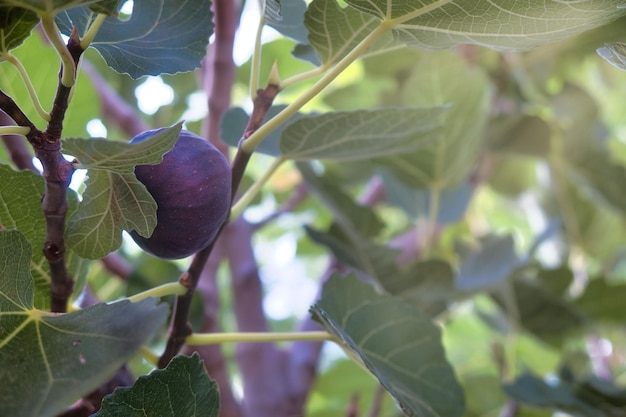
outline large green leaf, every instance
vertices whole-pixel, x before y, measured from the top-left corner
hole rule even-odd
[[[91,139],[75,138],[66,139],[62,141],[63,152],[74,156],[78,161],[80,168],[101,169],[121,173],[133,172],[135,165],[151,165],[161,163],[163,155],[171,149],[178,139],[182,124],[177,124],[171,128],[161,131],[148,140],[132,144],[123,142],[92,138]]]
[[[143,417],[147,416],[170,417],[217,417],[219,412],[219,396],[217,384],[208,377],[202,361],[196,352],[190,357],[180,355],[174,357],[165,369],[160,369],[139,378],[132,387],[118,388],[110,395],[104,398],[101,409],[92,417]]]
[[[268,25],[272,27],[282,34],[301,43],[306,43],[308,33],[307,28],[303,25],[304,15],[307,9],[307,4],[302,0],[292,0],[288,1],[272,0],[265,0],[265,19]]]
[[[11,52],[19,58],[25,68],[42,105],[46,110],[50,111],[56,92],[60,61],[56,52],[48,43],[43,41],[40,35],[36,31],[20,46]],[[94,98],[99,96],[90,79],[82,71],[78,77],[75,89],[76,93],[72,95],[68,110],[65,116],[66,121],[63,126],[63,136],[89,136],[85,126],[91,120],[101,117],[100,106],[100,100]],[[4,62],[0,67],[0,89],[8,95],[12,97],[33,123],[43,130],[47,122],[41,119],[31,102],[26,88],[16,69]]]
[[[35,249],[32,253],[30,268],[31,273],[34,278],[34,304],[36,308],[47,309],[50,303],[49,286],[51,281],[49,264],[43,253],[46,231],[46,223],[40,203],[44,193],[44,181],[42,177],[29,171],[17,172],[5,165],[0,164],[0,223],[7,229],[17,229],[24,235],[30,244]],[[84,279],[89,262],[81,258],[69,248],[65,254],[68,271],[75,279]],[[75,194],[70,189],[69,194],[69,213],[76,209],[77,202]]]
[[[122,230],[130,231],[135,230],[142,236],[150,236],[156,226],[157,220],[156,216],[157,204],[142,183],[138,181],[133,173],[118,173],[102,170],[89,170],[89,177],[86,183],[87,188],[83,196],[83,200],[74,215],[69,219],[66,234],[68,246],[81,256],[90,259],[98,259],[119,248],[122,242]]]
[[[440,417],[454,417],[463,415],[465,402],[462,390],[457,381],[452,368],[446,360],[441,341],[441,329],[415,307],[394,297],[378,294],[372,287],[362,283],[353,275],[342,277],[334,274],[324,286],[321,298],[311,309],[315,318],[340,341],[342,346],[352,358],[366,366],[390,393],[407,416]]]
[[[334,112],[316,116],[303,117],[286,127],[281,136],[280,147],[283,154],[290,159],[302,160],[311,159],[356,160],[411,152],[429,145],[439,137],[440,129],[447,110],[445,106],[420,108],[398,108]]]
[[[376,17],[389,26],[397,39],[414,47],[439,48],[448,48],[459,44],[470,43],[500,49],[517,49],[528,48],[561,39],[607,23],[625,14],[625,10],[617,8],[623,4],[623,0],[584,0],[574,1],[530,0],[526,1],[512,0],[423,0],[417,1],[395,0],[345,0],[350,6]]]
[[[125,22],[113,17],[108,17],[98,32],[92,45],[104,58],[109,66],[121,73],[125,73],[136,79],[145,75],[155,75],[190,71],[199,67],[214,28],[210,0],[157,1],[135,0],[131,18]],[[69,36],[73,26],[77,27],[80,34],[84,32],[95,16],[94,12],[87,7],[69,9],[57,16],[57,21],[62,31]]]
[[[483,131],[488,113],[489,87],[485,73],[475,68],[468,68],[467,64],[458,56],[450,52],[445,51],[425,54],[416,62],[412,78],[404,88],[405,100],[408,104],[423,107],[450,105],[450,109],[440,115],[437,121],[443,125],[439,140],[426,142],[414,152],[408,152],[377,160],[383,164],[399,178],[409,185],[420,188],[433,188],[441,190],[459,185],[465,178],[474,165],[483,143]]]
[[[18,231],[2,231],[0,235],[0,378],[3,382],[0,386],[0,415],[16,417],[44,417],[53,416],[110,378],[165,321],[167,314],[167,306],[157,305],[155,299],[149,299],[136,303],[126,301],[110,304],[100,304],[73,313],[57,315],[33,309],[33,280],[29,271],[31,248],[24,236]]]
[[[0,61],[3,60],[3,54],[21,45],[30,34],[39,21],[37,14],[32,11],[26,9],[14,7],[0,7]]]

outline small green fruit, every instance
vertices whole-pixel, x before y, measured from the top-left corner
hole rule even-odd
[[[210,244],[228,215],[231,202],[231,172],[229,163],[222,153],[208,141],[186,130],[182,130],[176,143],[172,150],[165,154],[160,164],[135,166],[135,174],[138,180],[144,184],[158,205],[157,214],[157,225],[150,237],[142,237],[134,231],[130,232],[131,237],[145,251],[160,258],[169,259],[179,259],[192,255]],[[130,143],[139,143],[152,137],[164,129],[156,129],[141,133],[132,139]]]

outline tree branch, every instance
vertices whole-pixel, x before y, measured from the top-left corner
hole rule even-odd
[[[42,202],[42,206],[46,220],[46,237],[43,250],[44,254],[50,265],[51,277],[51,311],[56,312],[66,312],[67,302],[72,292],[73,286],[73,280],[66,268],[64,255],[66,250],[64,237],[65,227],[65,216],[67,212],[67,191],[73,172],[73,165],[66,160],[61,153],[61,135],[63,127],[63,122],[69,103],[71,87],[66,87],[62,81],[63,67],[59,73],[59,81],[48,125],[39,142],[34,144],[35,154],[42,164],[45,183],[45,194]],[[68,41],[67,47],[76,65],[84,51],[72,36]]]

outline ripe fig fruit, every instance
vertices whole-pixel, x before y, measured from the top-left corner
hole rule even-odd
[[[162,163],[155,165],[140,165],[135,167],[135,174],[138,180],[144,184],[158,205],[157,214],[157,224],[150,238],[142,237],[135,231],[130,232],[131,237],[145,251],[160,258],[169,259],[179,259],[189,256],[206,247],[214,238],[229,212],[231,200],[231,172],[229,164],[224,155],[209,142],[189,131],[182,130],[174,147],[164,155]],[[164,129],[154,129],[142,133],[131,139],[131,143],[139,143],[152,137]]]

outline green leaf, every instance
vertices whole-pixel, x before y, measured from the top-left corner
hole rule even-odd
[[[321,298],[311,309],[313,316],[341,342],[343,348],[356,360],[364,365],[390,393],[407,416],[455,417],[463,415],[465,402],[462,390],[455,377],[453,369],[446,360],[441,341],[440,329],[415,307],[390,296],[377,294],[373,288],[360,282],[354,275],[343,277],[334,274],[324,286]]]
[[[0,7],[0,61],[4,60],[2,55],[22,44],[30,35],[32,30],[38,23],[40,19],[38,15],[32,11],[26,9],[14,7]]]
[[[101,409],[92,417],[143,417],[148,416],[171,417],[217,417],[219,413],[219,394],[217,384],[208,377],[202,361],[196,352],[190,357],[180,355],[174,357],[165,369],[156,370],[147,375],[139,377],[132,387],[124,388],[118,388],[111,394],[104,398]]]
[[[136,165],[149,165],[162,163],[162,156],[172,148],[178,139],[182,124],[179,123],[171,128],[163,130],[149,139],[138,143],[128,143],[97,138],[86,139],[82,138],[70,138],[62,141],[63,152],[73,155],[79,162],[81,168],[108,170],[118,173],[126,173],[133,172]]]
[[[286,127],[281,136],[280,147],[284,156],[295,160],[318,159],[343,160],[357,160],[409,152],[431,144],[439,137],[441,122],[447,110],[445,105],[431,108],[397,108],[334,112],[316,116],[303,117]]]
[[[141,236],[150,236],[156,225],[157,220],[156,215],[157,205],[152,197],[143,184],[136,179],[134,173],[118,173],[101,170],[89,170],[89,177],[86,183],[87,188],[78,209],[68,221],[66,239],[69,246],[82,257],[90,259],[98,259],[119,248],[122,242],[122,229],[129,231],[136,230]]]
[[[109,304],[100,304],[72,313],[56,315],[33,309],[33,280],[29,273],[30,245],[19,231],[0,231],[0,342],[0,379],[5,382],[0,385],[0,415],[16,417],[46,417],[55,415],[111,377],[154,333],[165,321],[168,308],[164,305],[157,306],[155,298],[136,303],[125,301]]]
[[[619,42],[607,44],[603,47],[597,49],[598,54],[607,61],[614,66],[622,70],[626,70],[626,44]]]
[[[41,103],[48,110],[55,97],[58,80],[59,64],[59,59],[57,54],[47,41],[43,41],[38,31],[34,31],[32,35],[19,47],[12,52],[22,63],[26,70]],[[93,98],[99,96],[88,76],[81,72],[78,77],[75,87],[76,92],[73,96],[64,120],[69,121],[63,124],[63,136],[89,136],[85,126],[90,120],[102,117],[99,100]],[[11,65],[3,64],[0,68],[0,89],[8,95],[12,97],[33,123],[44,131],[47,121],[42,120],[33,106],[24,83],[15,68]]]
[[[131,18],[126,21],[121,21],[114,17],[108,17],[100,29],[91,45],[101,54],[109,66],[118,72],[127,74],[135,79],[145,75],[155,75],[191,71],[200,67],[200,62],[205,55],[209,38],[213,33],[214,26],[210,0],[188,0],[180,1],[152,0],[135,0]],[[88,25],[95,18],[95,13],[86,7],[71,9],[57,16],[57,22],[63,33],[69,36],[73,26],[77,27],[80,33],[84,33]]]
[[[336,0],[314,0],[309,6],[305,14],[304,24],[309,30],[309,42],[316,50],[324,64],[331,64],[337,62],[354,49],[360,41],[379,26],[380,21],[376,18],[349,8],[340,8]],[[375,45],[371,47],[370,51],[383,49],[392,45],[393,41],[392,36],[388,34],[377,41]]]
[[[443,125],[439,140],[426,142],[418,150],[378,159],[378,162],[382,164],[408,185],[419,188],[435,188],[441,190],[457,186],[463,181],[474,166],[477,156],[483,145],[483,131],[488,114],[489,92],[489,85],[485,74],[477,68],[468,68],[466,63],[458,56],[450,52],[424,53],[415,65],[413,75],[404,88],[406,103],[421,107],[431,107],[449,105],[449,109],[438,118],[437,122]]]
[[[48,309],[50,301],[50,290],[49,286],[51,281],[49,264],[42,251],[44,245],[46,232],[46,224],[41,205],[44,192],[44,181],[41,176],[29,171],[13,171],[10,167],[0,164],[0,223],[7,229],[18,229],[26,238],[32,247],[37,249],[32,252],[30,271],[34,278],[35,307],[42,309]],[[71,250],[66,250],[66,262],[68,271],[74,278],[84,278],[88,262],[78,256]],[[77,202],[75,194],[70,190],[69,195],[70,213],[75,209]]]
[[[450,48],[460,44],[470,43],[498,49],[509,50],[524,49],[551,42],[606,24],[624,15],[626,11],[617,8],[623,4],[623,0],[582,0],[574,2],[531,0],[523,2],[516,0],[429,0],[421,1],[387,0],[345,0],[350,6],[383,20],[391,27],[395,38],[413,47],[428,48]]]

